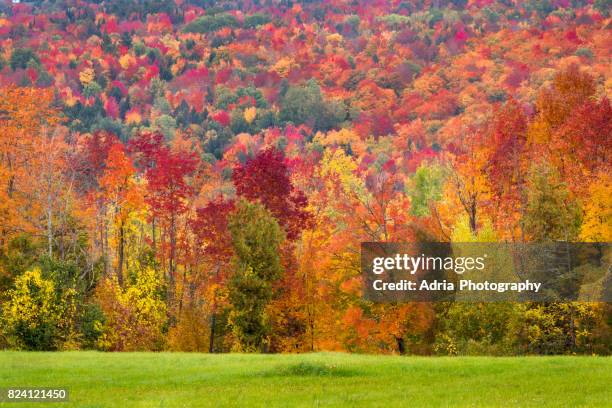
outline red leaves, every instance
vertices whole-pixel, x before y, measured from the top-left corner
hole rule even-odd
[[[194,153],[172,152],[168,149],[162,149],[157,154],[155,158],[155,166],[147,170],[145,174],[149,184],[149,195],[147,200],[155,214],[161,217],[168,216],[172,217],[176,214],[184,212],[187,208],[186,199],[194,193],[193,188],[187,182],[186,177],[195,172],[197,161]]]
[[[82,189],[86,191],[97,185],[96,180],[103,174],[105,167],[105,163],[111,148],[118,140],[114,134],[104,131],[96,131],[90,137],[85,140],[82,152],[76,158],[75,169],[80,177],[80,185]]]
[[[186,199],[194,194],[194,188],[187,182],[187,177],[193,174],[197,167],[198,159],[194,152],[173,151],[163,143],[163,135],[156,133],[145,133],[130,142],[130,149],[142,155],[139,165],[145,168],[144,175],[148,182],[148,189],[147,202],[151,207],[153,213],[156,217],[175,219],[177,215],[186,211],[187,207]]]
[[[129,150],[132,152],[137,154],[137,163],[142,167],[146,168],[152,165],[156,155],[163,147],[163,135],[159,133],[154,133],[146,132],[129,141]]]
[[[565,123],[559,130],[559,139],[567,145],[568,149],[567,154],[572,154],[576,155],[582,164],[587,168],[592,171],[599,167],[608,165],[610,158],[609,156],[612,149],[612,108],[609,99],[605,98],[598,102],[589,100],[584,104],[575,109]]]
[[[296,240],[301,232],[308,227],[311,221],[311,215],[306,211],[307,199],[303,192],[294,187],[289,177],[289,171],[282,153],[274,148],[268,148],[242,165],[235,166],[232,177],[238,195],[252,201],[259,201],[272,212],[286,232],[288,240]]]
[[[515,99],[510,99],[496,115],[490,136],[491,140],[492,151],[489,157],[489,164],[488,171],[493,189],[499,199],[503,196],[510,201],[518,198],[518,188],[522,185],[525,172],[524,165],[524,152],[526,145],[527,118],[520,104]]]
[[[394,133],[393,121],[389,116],[387,112],[378,111],[371,114],[361,114],[358,123],[355,124],[355,129],[362,139],[365,139],[371,135],[378,137],[389,135]]]
[[[224,199],[220,195],[217,198],[211,201],[205,206],[196,210],[197,217],[189,223],[196,237],[197,243],[197,248],[202,254],[214,257],[223,262],[228,262],[232,255],[231,236],[228,227],[228,218],[230,214],[234,209],[234,202]]]
[[[230,123],[230,117],[228,113],[224,111],[219,112],[212,115],[212,119],[220,124],[225,127],[229,125]]]
[[[113,97],[108,97],[110,98],[107,98],[104,104],[104,108],[108,116],[116,120],[119,116],[119,107],[116,101]]]

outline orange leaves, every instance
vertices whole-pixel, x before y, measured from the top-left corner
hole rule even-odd
[[[609,173],[602,173],[593,179],[588,188],[588,197],[585,201],[584,210],[584,218],[580,234],[580,239],[590,242],[610,242],[612,239],[612,175]]]
[[[369,80],[365,80],[360,83],[355,96],[354,105],[361,110],[366,112],[379,111],[388,111],[393,108],[396,102],[396,97],[393,91],[394,90],[381,88],[373,81]]]
[[[434,320],[434,312],[431,305],[426,303],[411,303],[398,305],[388,304],[379,304],[368,307],[367,315],[362,307],[355,305],[349,306],[344,313],[341,320],[340,335],[346,348],[352,351],[359,351],[391,353],[406,353],[406,338],[417,339],[424,336],[432,327]]]
[[[553,80],[553,87],[542,90],[538,98],[536,105],[540,115],[540,120],[544,121],[550,128],[555,128],[561,125],[566,119],[572,110],[588,100],[595,92],[595,86],[594,79],[587,73],[581,71],[578,65],[572,64],[566,69],[558,73]]]
[[[106,161],[106,168],[99,181],[100,186],[103,192],[117,207],[117,212],[122,217],[126,217],[131,209],[133,210],[142,209],[144,204],[143,197],[143,192],[135,177],[135,170],[131,158],[127,156],[123,143],[117,142],[110,147]]]
[[[106,163],[106,171],[100,180],[100,184],[103,189],[112,190],[119,189],[121,185],[125,184],[135,172],[134,166],[126,154],[125,149],[122,143],[116,142],[110,147]]]
[[[362,289],[362,282],[360,277],[353,277],[343,281],[340,285],[340,289],[344,292],[353,296],[360,296]]]
[[[39,196],[38,185],[36,177],[44,175],[48,157],[53,157],[46,151],[49,147],[47,137],[51,135],[55,126],[59,121],[59,117],[52,105],[53,93],[49,90],[10,87],[0,90],[0,195],[2,203],[0,207],[0,245],[8,235],[27,230],[35,230],[36,226],[33,222],[37,217],[43,205]]]

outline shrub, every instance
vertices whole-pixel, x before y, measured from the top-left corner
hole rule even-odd
[[[96,289],[96,298],[104,314],[105,323],[98,323],[96,329],[102,330],[96,345],[101,350],[118,351],[151,350],[158,350],[163,348],[163,335],[162,330],[166,322],[166,306],[161,295],[161,287],[159,278],[153,269],[148,268],[138,274],[135,284],[124,289],[117,284],[116,280],[104,279]]]
[[[69,296],[74,293],[67,290],[63,296],[58,295],[53,281],[42,278],[40,269],[35,268],[16,278],[15,283],[15,288],[9,291],[9,300],[3,305],[2,324],[2,330],[10,346],[18,349],[35,350],[54,350],[61,346],[64,330],[70,317],[68,310]]]

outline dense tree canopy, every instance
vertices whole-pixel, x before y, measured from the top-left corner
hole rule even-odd
[[[609,1],[560,0],[516,2],[480,0],[399,2],[347,1],[69,1],[0,4],[0,347],[32,349],[171,350],[223,352],[233,350],[283,352],[322,350],[418,354],[611,353],[610,306],[582,302],[520,305],[373,304],[362,297],[359,244],[366,241],[411,242],[447,242],[612,241],[610,150],[612,146]]]

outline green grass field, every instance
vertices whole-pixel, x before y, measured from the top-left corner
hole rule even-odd
[[[49,404],[54,406],[93,407],[137,407],[274,406],[286,407],[301,406],[390,406],[538,406],[612,406],[612,358],[596,357],[532,357],[498,358],[479,357],[443,358],[379,356],[324,353],[301,355],[218,355],[171,353],[113,353],[79,352],[47,353],[0,352],[0,387],[18,386],[65,387],[69,389],[70,402]],[[20,407],[32,406],[39,407],[48,404],[19,402],[2,405]]]

